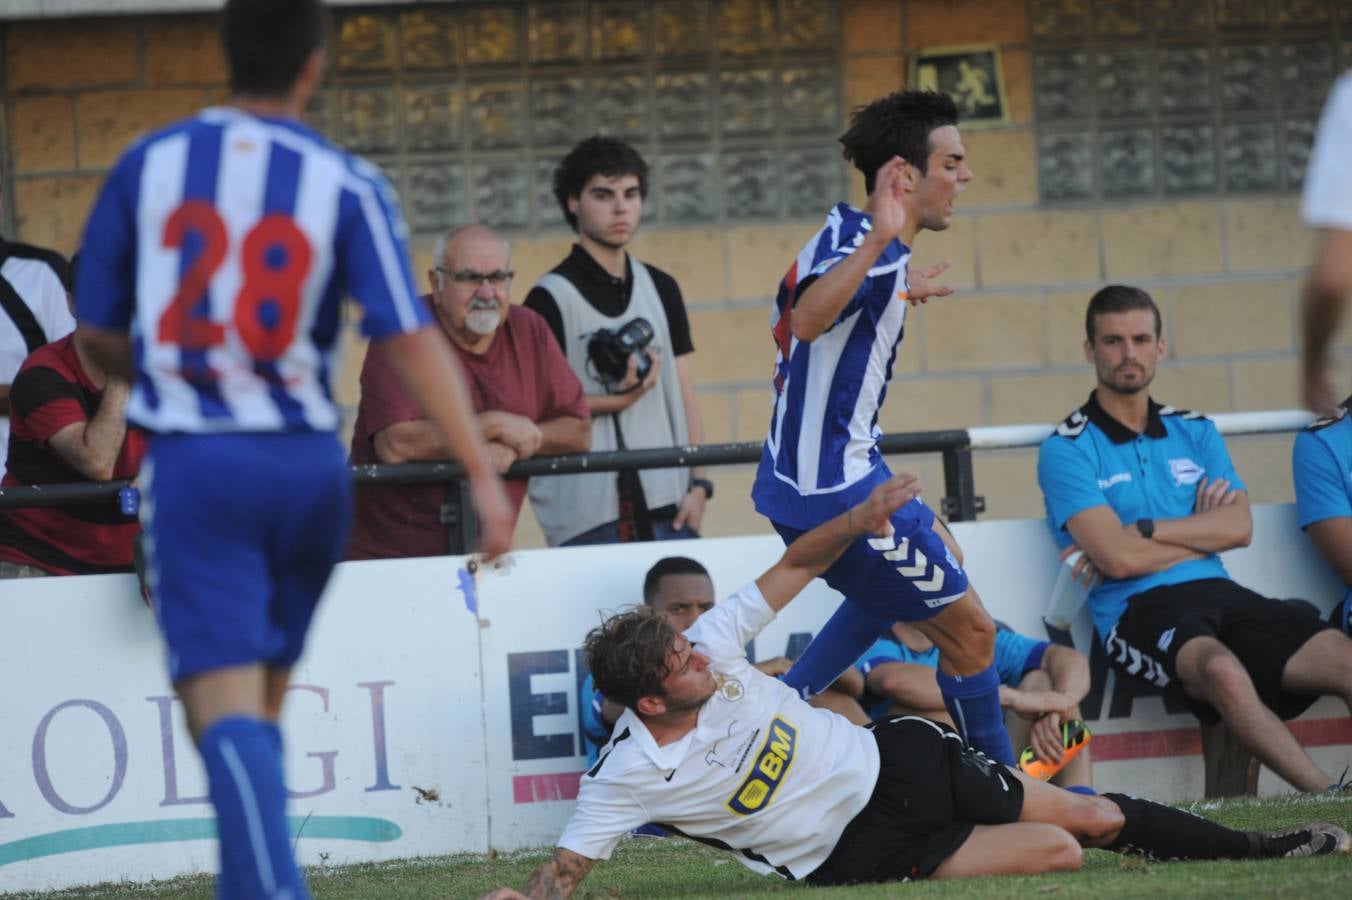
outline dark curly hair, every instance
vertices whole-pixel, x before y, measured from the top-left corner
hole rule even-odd
[[[851,114],[850,127],[838,140],[843,146],[843,156],[864,174],[866,191],[872,194],[877,171],[894,156],[899,156],[925,173],[929,156],[932,151],[930,136],[936,128],[958,124],[958,109],[948,94],[924,90],[902,90],[856,108]]]
[[[670,671],[666,662],[678,635],[665,617],[647,606],[639,606],[612,616],[588,634],[583,645],[587,666],[593,677],[596,689],[609,699],[632,710],[640,698],[649,695],[665,696],[663,682]]]
[[[648,166],[640,154],[630,145],[619,139],[601,136],[593,136],[584,140],[565,156],[556,168],[553,177],[553,193],[569,226],[577,231],[578,219],[568,208],[568,199],[579,197],[588,182],[596,175],[610,177],[633,175],[638,177],[640,196],[646,199],[648,191]]]

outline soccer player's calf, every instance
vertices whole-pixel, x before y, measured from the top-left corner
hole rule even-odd
[[[995,626],[962,568],[957,543],[924,503],[916,500],[893,515],[893,536],[857,541],[823,577],[846,598],[785,677],[785,682],[806,697],[820,693],[898,620],[906,621],[927,635],[940,650],[940,667],[935,674],[947,709],[964,738],[992,759],[1012,767],[1016,762],[999,703],[999,677],[993,665]],[[797,538],[799,532],[776,525],[787,543]]]

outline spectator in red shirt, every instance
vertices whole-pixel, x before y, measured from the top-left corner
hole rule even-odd
[[[136,477],[146,447],[143,433],[126,427],[125,414],[130,385],[106,373],[89,357],[76,333],[38,347],[23,363],[11,386],[8,467],[0,487],[118,480]],[[136,517],[123,514],[115,498],[82,504],[0,510],[0,577],[91,574],[132,571],[133,542],[141,529]]]
[[[587,451],[590,446],[590,420],[583,390],[544,320],[536,313],[510,303],[510,247],[504,238],[485,226],[469,225],[452,230],[438,242],[429,276],[433,292],[424,298],[447,336],[463,368],[490,456],[501,473],[518,459]],[[447,460],[451,453],[443,436],[402,388],[379,347],[369,348],[360,378],[361,396],[351,451],[353,464]],[[448,535],[439,513],[446,500],[445,484],[372,487],[357,490],[354,529],[347,556],[352,559],[429,556],[447,553]],[[524,478],[505,481],[515,513],[519,514],[528,483]]]

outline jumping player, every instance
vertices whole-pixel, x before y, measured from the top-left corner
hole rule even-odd
[[[947,264],[907,275],[911,248],[919,231],[947,229],[956,197],[972,178],[956,124],[958,111],[947,94],[909,90],[891,94],[857,110],[841,139],[845,155],[863,175],[869,199],[862,211],[841,202],[829,212],[825,225],[802,249],[780,284],[771,323],[777,350],[774,415],[752,492],[755,505],[789,545],[811,528],[850,508],[890,475],[877,447],[878,421],[909,304],[952,292],[929,283]],[[857,540],[823,576],[846,599],[784,679],[806,697],[820,693],[898,619],[912,623],[940,648],[938,681],[946,707],[962,735],[983,753],[1010,766],[1015,762],[999,701],[999,676],[993,665],[995,626],[963,572],[957,542],[919,498],[897,511],[889,538]]]
[[[111,170],[87,224],[80,264],[79,329],[100,363],[135,380],[128,417],[152,435],[141,478],[147,558],[171,675],[207,771],[220,840],[219,897],[300,898],[307,895],[288,839],[278,720],[290,669],[299,657],[312,612],[345,543],[351,492],[329,383],[340,329],[340,299],[350,292],[364,307],[363,331],[386,344],[408,387],[440,426],[471,480],[486,555],[496,555],[508,545],[510,509],[478,437],[458,369],[413,292],[402,219],[390,186],[375,168],[330,146],[297,120],[322,77],[327,21],[320,0],[228,0],[220,29],[231,76],[231,105],[207,110],[134,142]]]

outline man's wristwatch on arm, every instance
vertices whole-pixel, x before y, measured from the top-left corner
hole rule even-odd
[[[1151,518],[1141,518],[1137,520],[1136,525],[1141,536],[1146,539],[1152,539],[1155,532],[1155,521]]]
[[[698,488],[702,489],[706,495],[706,500],[711,500],[714,495],[714,485],[711,480],[704,478],[691,478],[689,486],[691,490]]]

